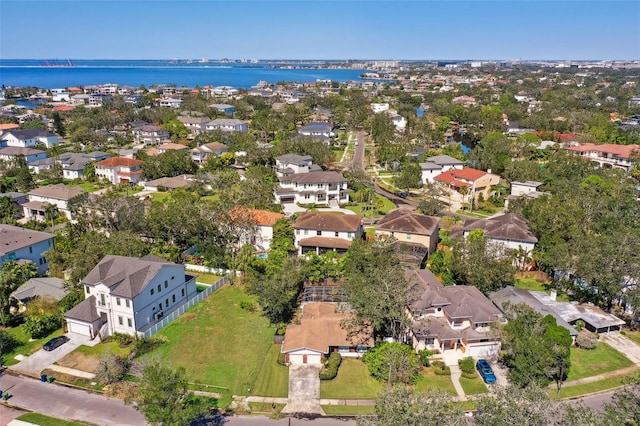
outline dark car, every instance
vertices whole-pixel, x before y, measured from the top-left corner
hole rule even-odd
[[[402,198],[406,198],[409,195],[408,192],[402,191],[401,192],[397,192],[397,195]]]
[[[57,348],[70,340],[67,336],[60,336],[51,339],[47,342],[45,344],[42,348],[46,351],[51,351]]]
[[[476,363],[476,367],[478,371],[484,380],[487,384],[496,383],[496,377],[490,365],[486,359],[479,359]]]

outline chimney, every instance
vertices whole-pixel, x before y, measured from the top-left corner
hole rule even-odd
[[[487,169],[487,173],[490,174],[492,173],[492,169],[488,168],[490,169]]]
[[[556,301],[557,295],[557,291],[556,289],[552,289],[550,292],[550,296],[551,300]]]

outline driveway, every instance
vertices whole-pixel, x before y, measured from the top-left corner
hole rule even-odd
[[[635,364],[640,366],[640,347],[634,342],[626,337],[617,332],[602,333],[601,336],[602,340],[621,353]]]
[[[35,377],[39,377],[42,370],[43,370],[73,351],[81,345],[93,346],[99,343],[99,339],[90,340],[89,337],[68,332],[67,336],[70,340],[52,351],[46,351],[42,349],[29,356],[20,362],[7,368],[18,373]]]
[[[289,365],[289,378],[288,401],[287,405],[283,408],[282,413],[287,414],[295,414],[299,413],[324,415],[325,414],[320,405],[320,381],[319,376],[320,366],[308,365]]]

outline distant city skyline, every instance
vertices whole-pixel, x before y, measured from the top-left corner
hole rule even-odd
[[[0,59],[23,58],[40,59],[63,58],[86,59],[229,59],[435,60],[640,60],[640,1],[525,1],[418,1],[355,0],[335,1],[189,1],[92,1],[60,1],[0,0]]]

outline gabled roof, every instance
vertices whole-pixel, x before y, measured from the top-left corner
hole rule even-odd
[[[456,169],[450,171],[456,179],[463,179],[471,181],[474,181],[486,175],[487,172],[479,170],[472,168],[464,168],[460,170]]]
[[[57,300],[61,300],[68,292],[65,281],[61,279],[53,277],[38,277],[36,278],[32,278],[12,292],[10,296],[23,302],[39,296],[49,296]]]
[[[463,161],[447,155],[438,155],[436,156],[430,157],[426,159],[429,162],[434,163],[440,166],[451,165],[463,165],[464,163]]]
[[[340,183],[347,182],[347,179],[340,173],[333,171],[321,171],[317,172],[301,173],[288,175],[288,176],[279,178],[280,182],[291,182],[301,184],[334,183]]]
[[[2,134],[2,138],[9,134],[11,134],[20,140],[25,140],[34,138],[39,137],[53,137],[58,136],[46,130],[42,129],[29,129],[17,130],[11,129]]]
[[[4,224],[0,224],[0,257],[4,256],[19,249],[27,247],[49,239],[53,239],[55,235],[48,233],[26,229],[17,226],[13,226]]]
[[[71,309],[65,313],[64,317],[69,319],[73,319],[81,321],[88,323],[92,323],[100,319],[100,316],[97,311],[96,306],[96,299],[94,295],[92,295],[87,298]]]
[[[636,144],[628,145],[608,144],[604,144],[598,145],[591,143],[585,143],[580,145],[567,148],[568,150],[576,152],[587,152],[591,151],[605,153],[614,155],[621,158],[629,159],[632,152],[635,151],[640,151],[640,145]]]
[[[284,164],[292,164],[290,163],[299,164],[304,164],[308,163],[312,161],[312,157],[309,155],[304,156],[290,153],[277,157],[276,160]]]
[[[79,187],[69,187],[62,184],[56,184],[54,185],[49,185],[37,188],[29,192],[28,194],[38,196],[54,199],[67,201],[74,197],[75,197],[84,193],[83,189]]]
[[[0,148],[0,155],[15,156],[22,155],[27,156],[31,155],[46,154],[46,152],[41,150],[32,148],[24,147],[16,147],[10,146],[12,147],[4,147]]]
[[[372,328],[368,328],[363,332],[352,336],[342,327],[342,323],[349,315],[343,312],[336,312],[336,305],[327,303],[309,303],[304,305],[301,318],[299,324],[288,325],[281,351],[285,353],[303,349],[308,349],[327,354],[332,346],[363,346],[370,347],[374,345]]]
[[[522,241],[536,243],[538,240],[529,229],[527,220],[513,213],[509,213],[488,219],[467,219],[464,224],[463,228],[463,232],[467,232],[478,229],[483,229],[485,238],[498,239],[503,239],[517,241]]]
[[[93,286],[101,283],[110,288],[112,295],[130,298],[136,297],[142,290],[159,272],[163,266],[170,265],[178,266],[174,263],[166,261],[156,256],[146,256],[142,258],[137,258],[121,256],[107,255],[96,265],[82,281],[82,285],[88,285]]]
[[[191,152],[216,153],[228,151],[228,146],[222,143],[218,142],[212,142],[210,143],[204,144],[192,149]]]
[[[329,123],[319,122],[312,122],[302,127],[298,130],[299,133],[306,132],[330,132],[334,127],[333,125]]]
[[[376,229],[401,232],[429,236],[434,234],[440,222],[440,218],[419,214],[407,209],[394,209],[384,216],[376,225]]]
[[[232,219],[237,219],[240,221],[247,221],[253,224],[263,226],[273,226],[277,220],[284,217],[284,214],[274,212],[265,210],[253,209],[241,206],[237,206],[228,212]]]
[[[351,246],[353,242],[341,238],[331,237],[313,236],[315,237],[304,238],[299,241],[299,245],[302,247],[315,247],[333,249],[341,249],[348,250]]]
[[[247,122],[242,120],[236,119],[222,118],[218,118],[220,119],[215,119],[210,121],[206,124],[209,126],[235,126],[245,124],[247,124]]]
[[[362,217],[358,215],[335,214],[329,213],[305,212],[300,214],[293,225],[294,229],[307,229],[333,231],[352,232],[357,232],[362,222]]]
[[[95,163],[94,165],[97,167],[113,168],[116,167],[132,167],[142,165],[143,161],[135,159],[123,157],[113,157]]]

